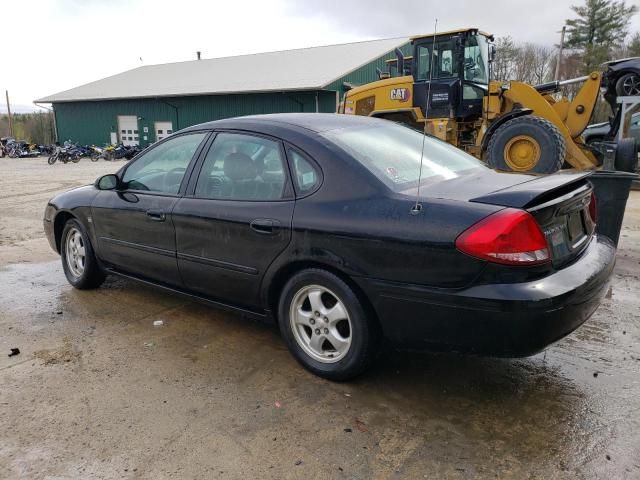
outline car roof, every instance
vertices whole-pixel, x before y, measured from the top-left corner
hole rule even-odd
[[[212,121],[189,127],[183,130],[238,128],[245,127],[249,129],[260,125],[267,126],[265,125],[284,127],[296,127],[318,133],[331,130],[350,127],[365,126],[372,126],[386,121],[369,117],[351,115],[328,113],[280,113],[276,114],[253,115]]]

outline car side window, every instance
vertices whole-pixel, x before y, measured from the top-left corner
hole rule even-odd
[[[314,167],[301,153],[294,149],[288,149],[288,153],[294,173],[295,181],[298,193],[303,194],[307,193],[313,190],[318,183],[320,178],[318,172]]]
[[[272,201],[282,199],[286,179],[284,163],[279,142],[251,135],[230,133],[220,133],[214,141],[205,159],[196,185],[195,196],[199,198],[231,200],[249,200]]]
[[[177,194],[188,166],[198,147],[207,135],[207,133],[193,133],[172,138],[154,148],[139,158],[125,170],[123,181],[126,189],[172,194]]]

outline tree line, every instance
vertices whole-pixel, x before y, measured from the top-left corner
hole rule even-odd
[[[566,35],[563,53],[557,70],[558,76],[557,81],[580,77],[600,69],[603,62],[630,57],[640,56],[640,32],[629,33],[628,28],[631,18],[638,12],[637,5],[627,5],[625,0],[585,0],[584,4],[571,6],[575,17],[565,20]],[[516,80],[535,85],[554,80],[558,58],[559,45],[547,45],[525,42],[517,42],[510,35],[496,38],[497,55],[493,65],[493,78],[500,80]],[[596,106],[592,122],[606,121],[612,113],[608,104],[600,97]],[[567,97],[572,98],[583,84],[574,84],[564,87],[563,92]]]
[[[39,113],[12,114],[13,132],[13,137],[19,140],[24,140],[41,145],[52,144],[55,140],[54,121],[52,112],[37,112]],[[11,136],[9,118],[7,114],[0,114],[0,137],[7,137]]]
[[[566,20],[566,36],[563,54],[559,70],[559,80],[574,78],[585,75],[599,69],[602,63],[611,60],[636,56],[640,56],[640,31],[629,35],[628,28],[631,17],[637,13],[638,9],[636,5],[626,5],[625,0],[586,0],[584,4],[571,6],[576,17]],[[557,62],[559,45],[544,45],[533,43],[515,41],[510,35],[496,38],[497,55],[493,67],[493,78],[501,80],[517,80],[532,84],[537,84],[553,80]]]

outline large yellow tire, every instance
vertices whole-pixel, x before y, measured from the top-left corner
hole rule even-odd
[[[538,173],[549,174],[558,171],[564,163],[566,154],[566,143],[559,130],[549,121],[540,117],[526,115],[509,120],[492,134],[489,140],[485,158],[490,167],[497,170],[521,173]]]

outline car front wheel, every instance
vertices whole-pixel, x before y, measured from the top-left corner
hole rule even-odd
[[[349,285],[332,273],[317,269],[309,269],[294,275],[284,287],[279,304],[278,320],[281,332],[291,352],[302,365],[313,373],[324,378],[337,381],[350,379],[360,374],[371,364],[375,357],[379,336],[376,322],[367,313],[357,295]]]
[[[61,256],[63,269],[67,279],[72,286],[79,289],[90,289],[99,287],[104,281],[105,275],[101,269],[96,258],[86,231],[78,221],[74,219],[70,219],[66,223],[62,233],[61,242]]]

